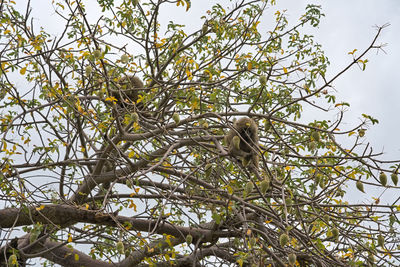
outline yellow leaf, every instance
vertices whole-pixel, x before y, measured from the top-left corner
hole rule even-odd
[[[74,256],[75,261],[79,261],[79,256],[80,255],[76,254]]]
[[[165,240],[166,242],[166,244],[167,242],[169,246],[172,247],[171,238],[172,237],[174,236],[168,235],[167,235]]]
[[[190,8],[190,4],[191,2],[186,0],[186,6],[187,4],[186,13]]]
[[[108,97],[104,100],[108,102],[113,102],[114,104],[118,101],[117,100],[116,98],[111,96],[112,97]]]
[[[27,68],[25,67],[20,70],[20,74],[23,75],[26,73]]]
[[[46,206],[42,205],[41,206],[36,208],[37,211],[43,210],[45,207]]]
[[[354,54],[357,50],[358,49],[354,49],[352,52],[348,52],[348,54]]]
[[[311,92],[309,88],[305,83],[303,87],[307,92],[308,93],[310,93]]]
[[[135,212],[137,211],[137,207],[135,203],[134,204],[133,200],[129,206],[129,208],[133,208]]]
[[[206,73],[208,73],[209,77],[209,80],[211,80],[213,76],[211,72],[208,70],[203,71]]]
[[[285,67],[283,67],[283,70],[286,75],[288,72],[287,68]]]
[[[231,186],[228,186],[227,188],[228,190],[228,192],[231,196],[233,194],[233,190]]]
[[[136,103],[140,103],[143,99],[143,96],[142,95],[138,95],[138,101],[137,99]]]
[[[77,109],[79,113],[83,114],[84,112],[83,108],[79,105],[77,105]]]
[[[72,242],[72,235],[70,234],[68,234],[68,241],[67,239],[68,243]]]
[[[187,70],[185,71],[188,78],[190,81],[193,77],[192,76],[192,74],[189,69],[185,69]]]
[[[253,66],[251,62],[248,62],[247,67],[249,71],[252,70]]]

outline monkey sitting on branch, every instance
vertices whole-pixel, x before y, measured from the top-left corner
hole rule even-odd
[[[143,82],[136,76],[126,76],[120,79],[119,79],[117,83],[118,87],[117,89],[111,89],[111,96],[112,96],[117,99],[117,104],[122,107],[126,107],[133,104],[134,102],[135,106],[139,96],[139,90],[143,90],[144,86]]]
[[[248,117],[244,117],[234,122],[233,129],[229,130],[229,131],[225,137],[225,141],[228,146],[228,151],[230,155],[235,156],[241,157],[242,162],[245,167],[249,166],[250,162],[254,167],[258,168],[259,164],[259,157],[257,154],[258,143],[259,139],[258,134],[258,127],[254,120]]]

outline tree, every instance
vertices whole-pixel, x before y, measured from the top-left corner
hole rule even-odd
[[[348,103],[337,103],[331,87],[336,79],[353,66],[367,67],[366,53],[382,48],[375,41],[385,26],[379,27],[372,43],[361,53],[352,51],[353,61],[333,78],[325,75],[329,62],[312,36],[300,32],[304,29],[316,27],[323,15],[319,6],[309,5],[297,25],[290,25],[282,11],[272,16],[263,15],[275,1],[232,1],[225,6],[216,3],[202,18],[202,24],[192,31],[173,21],[167,23],[159,18],[163,14],[183,10],[191,12],[190,0],[161,1],[129,0],[95,2],[101,10],[96,19],[92,1],[53,1],[54,9],[64,28],[58,35],[52,35],[32,20],[30,3],[21,11],[13,0],[4,0],[0,5],[1,67],[0,72],[1,94],[1,203],[0,218],[1,235],[0,262],[5,266],[22,266],[40,256],[42,264],[58,264],[64,266],[303,266],[392,266],[399,264],[400,250],[398,245],[399,199],[388,205],[378,203],[382,194],[398,194],[397,177],[399,161],[384,162],[366,143],[366,130],[379,121],[364,113],[362,123],[346,130],[341,121]],[[228,130],[233,130],[233,120],[250,116],[259,126],[259,145],[252,148],[260,159],[260,167],[245,164],[240,157],[229,154],[223,139]],[[142,89],[125,82],[134,75],[144,81]],[[341,144],[344,135],[354,144],[350,147]],[[264,20],[275,25],[263,30]],[[314,113],[314,117],[304,116],[305,111]],[[328,114],[333,120],[320,119]]]

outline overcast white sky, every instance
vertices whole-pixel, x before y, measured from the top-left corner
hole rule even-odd
[[[390,159],[400,159],[400,144],[398,136],[400,107],[399,103],[400,97],[400,87],[395,76],[399,74],[398,67],[400,56],[400,0],[390,0],[379,1],[371,0],[338,0],[332,1],[278,0],[278,5],[287,8],[289,16],[296,20],[301,10],[310,2],[321,5],[326,16],[314,34],[317,41],[323,45],[323,49],[331,62],[328,74],[329,77],[340,70],[351,61],[352,57],[346,53],[355,49],[361,51],[368,47],[376,33],[375,25],[380,26],[390,22],[390,27],[386,28],[377,43],[388,43],[384,49],[386,54],[381,51],[377,54],[373,52],[367,55],[369,62],[365,71],[362,71],[356,67],[347,72],[334,83],[338,98],[351,104],[350,109],[347,113],[346,120],[349,124],[358,122],[362,113],[366,113],[378,119],[381,123],[370,128],[367,132],[367,138],[375,148],[379,150],[383,148],[387,152],[383,158]]]

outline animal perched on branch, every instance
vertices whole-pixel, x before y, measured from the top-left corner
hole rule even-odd
[[[111,96],[112,96],[117,99],[117,101],[118,105],[123,107],[125,106],[132,105],[132,102],[136,104],[139,95],[139,91],[144,88],[144,85],[142,81],[136,76],[126,76],[120,79],[117,81],[118,88],[114,89],[111,90]]]
[[[258,134],[258,127],[254,120],[248,117],[244,117],[236,121],[233,126],[233,129],[229,130],[225,137],[225,141],[228,146],[228,151],[230,155],[235,156],[241,157],[242,162],[244,166],[248,166],[251,162],[257,169],[259,164],[259,159],[256,148],[258,147],[258,143],[259,139]]]

